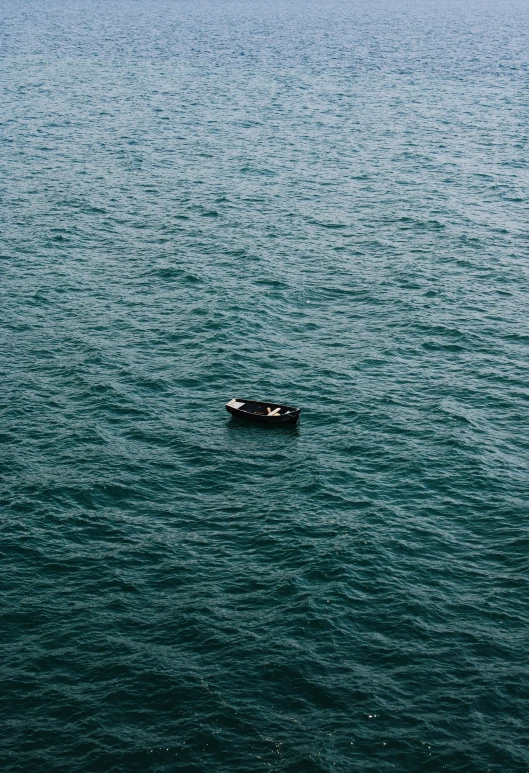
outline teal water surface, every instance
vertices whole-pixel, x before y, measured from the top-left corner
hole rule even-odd
[[[513,772],[529,771],[528,293],[529,7],[525,2],[234,0],[4,1],[0,10],[1,233],[0,260],[0,514],[1,518],[0,765],[10,773],[166,772],[204,773]],[[234,395],[302,406],[300,426],[278,430],[236,423],[223,408]]]

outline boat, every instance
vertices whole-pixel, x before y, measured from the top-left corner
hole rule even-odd
[[[263,423],[273,426],[279,426],[287,424],[294,424],[298,421],[301,409],[293,407],[269,402],[248,400],[238,398],[234,398],[226,404],[226,410],[235,417]]]

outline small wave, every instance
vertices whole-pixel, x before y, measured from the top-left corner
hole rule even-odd
[[[323,228],[331,230],[341,230],[347,228],[347,225],[342,223],[338,223],[327,221],[311,220],[309,221],[312,225],[316,225]]]

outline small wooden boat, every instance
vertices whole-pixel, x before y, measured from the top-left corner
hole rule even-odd
[[[234,398],[226,404],[226,410],[234,416],[271,425],[277,425],[294,424],[298,421],[301,409],[278,404]]]

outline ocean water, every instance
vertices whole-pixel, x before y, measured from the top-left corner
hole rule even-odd
[[[4,0],[0,9],[0,412],[0,767],[8,773],[163,773],[354,773],[513,773],[529,770],[529,438],[529,7],[527,2],[363,0],[106,0]],[[299,427],[279,430],[241,424],[227,415],[223,404],[234,396],[285,402],[303,407]]]

